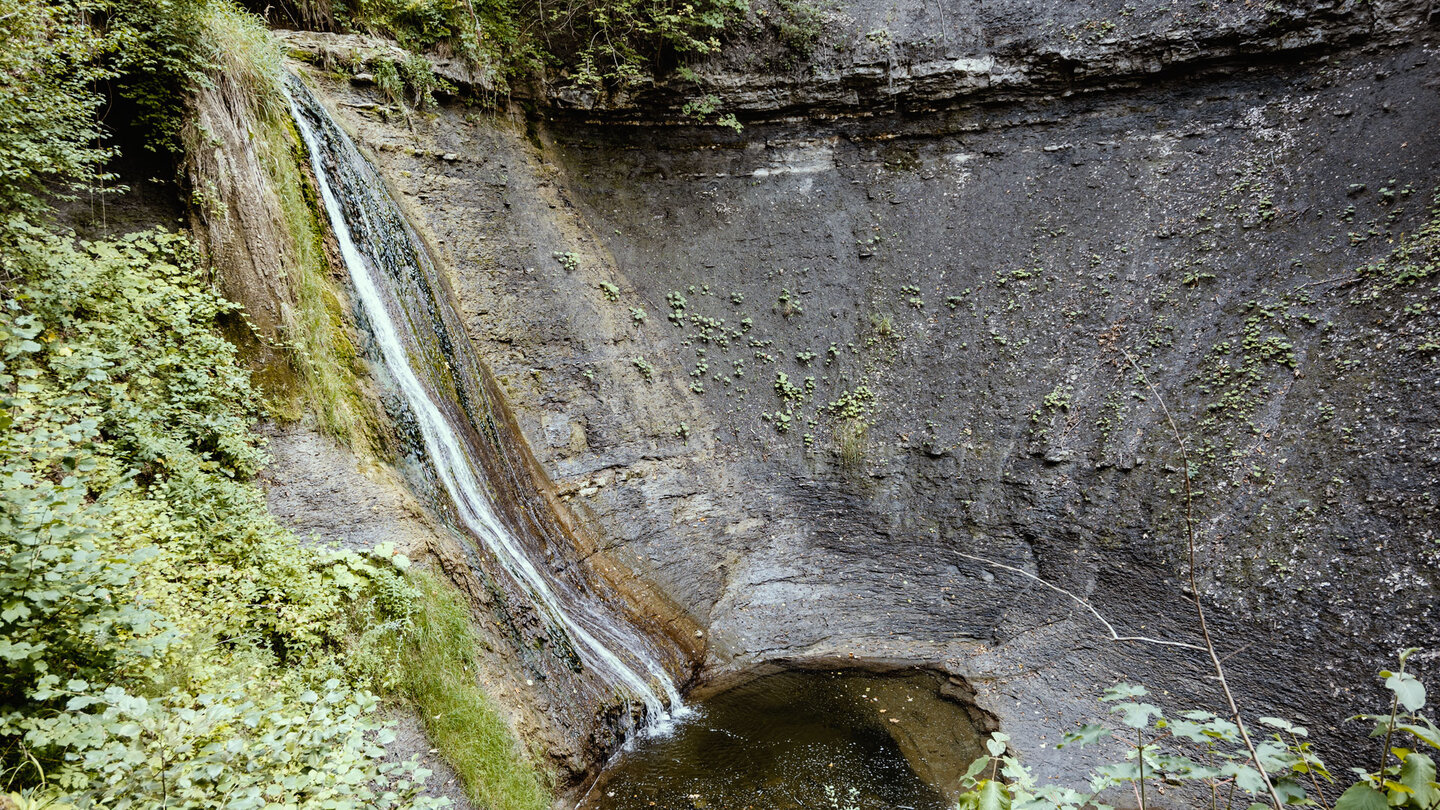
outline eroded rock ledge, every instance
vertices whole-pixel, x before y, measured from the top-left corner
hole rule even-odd
[[[760,4],[734,33],[723,54],[697,66],[693,83],[676,77],[626,91],[605,94],[556,82],[514,87],[515,98],[542,99],[554,115],[634,123],[686,123],[680,109],[692,99],[713,95],[717,108],[751,122],[792,117],[872,116],[892,112],[942,109],[960,102],[993,101],[1142,85],[1159,77],[1191,71],[1226,71],[1367,46],[1400,46],[1440,24],[1440,10],[1432,0],[1315,0],[1287,4],[1218,2],[1181,5],[1161,0],[1060,0],[902,5],[884,0],[850,0],[849,4],[811,10],[823,31],[798,54],[793,43],[780,43],[768,21],[786,12]],[[358,35],[280,31],[292,52],[323,64],[405,58],[406,52],[386,40]],[[430,56],[435,73],[459,88],[491,93],[496,86],[493,68]]]
[[[782,115],[872,115],[889,111],[941,108],[961,100],[993,100],[1135,84],[1159,75],[1241,63],[1260,64],[1363,45],[1391,45],[1411,41],[1416,32],[1440,19],[1431,0],[1392,0],[1388,2],[1209,3],[1117,2],[1110,0],[917,4],[855,0],[846,13],[833,13],[830,20],[841,31],[811,63],[790,71],[754,70],[757,55],[772,65],[784,55],[747,44],[699,71],[699,93],[717,95],[721,108],[764,119]],[[675,102],[658,92],[637,95],[611,104],[614,113],[644,117],[644,110]],[[560,91],[554,95],[557,106],[586,108],[591,99]],[[673,85],[659,90],[675,93],[682,89]]]

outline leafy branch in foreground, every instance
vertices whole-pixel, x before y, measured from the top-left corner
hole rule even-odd
[[[1419,713],[1426,705],[1426,691],[1422,683],[1405,669],[1408,659],[1416,651],[1413,647],[1400,654],[1398,671],[1381,670],[1385,687],[1392,692],[1392,704],[1388,714],[1360,716],[1352,719],[1366,720],[1375,724],[1371,737],[1384,737],[1379,768],[1374,772],[1352,769],[1361,778],[1341,795],[1334,810],[1382,810],[1388,807],[1406,808],[1410,810],[1435,810],[1440,807],[1440,785],[1436,781],[1436,765],[1430,756],[1406,747],[1392,746],[1398,732],[1401,739],[1411,739],[1430,749],[1440,749],[1440,729],[1429,719]]]
[[[1254,799],[1278,796],[1284,807],[1320,807],[1326,810],[1437,810],[1440,806],[1440,788],[1432,755],[1394,743],[1402,740],[1417,747],[1440,750],[1440,728],[1419,712],[1425,707],[1425,689],[1418,679],[1404,670],[1412,649],[1400,656],[1400,671],[1379,673],[1393,696],[1390,713],[1355,717],[1374,723],[1373,738],[1384,738],[1382,765],[1376,772],[1354,769],[1357,779],[1331,807],[1325,800],[1325,787],[1337,781],[1308,738],[1308,729],[1282,718],[1262,717],[1257,721],[1269,731],[1251,750],[1235,723],[1210,711],[1192,710],[1170,717],[1162,707],[1142,700],[1149,693],[1142,687],[1123,683],[1106,690],[1099,700],[1109,703],[1121,726],[1134,734],[1122,738],[1100,724],[1087,724],[1069,733],[1057,748],[1087,746],[1110,737],[1124,744],[1124,760],[1094,767],[1083,789],[1042,784],[1032,771],[1007,750],[1008,736],[997,732],[986,742],[988,754],[974,761],[966,774],[958,810],[1110,810],[1104,798],[1118,789],[1131,791],[1141,809],[1151,806],[1146,784],[1175,786],[1196,785],[1209,797],[1209,810],[1260,809],[1269,806]]]

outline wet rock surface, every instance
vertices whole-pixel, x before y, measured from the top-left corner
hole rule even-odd
[[[1381,701],[1372,674],[1402,645],[1434,646],[1438,466],[1435,279],[1398,283],[1387,268],[1359,274],[1430,220],[1440,160],[1433,113],[1440,108],[1440,53],[1413,28],[1408,44],[1227,66],[1062,99],[1046,93],[932,112],[753,124],[742,133],[487,117],[457,106],[406,123],[356,86],[321,83],[333,109],[369,149],[446,265],[465,321],[541,464],[613,558],[666,593],[700,626],[712,674],[775,659],[927,663],[964,677],[1034,765],[1063,775],[1075,763],[1050,747],[1074,722],[1096,718],[1099,689],[1121,679],[1149,684],[1173,708],[1218,704],[1200,659],[1187,652],[1107,641],[1098,623],[1072,599],[974,557],[1025,569],[1091,602],[1123,633],[1196,641],[1187,585],[1179,455],[1160,402],[1174,415],[1195,464],[1202,595],[1241,694],[1256,712],[1294,716],[1343,753],[1360,731],[1340,720]],[[1425,19],[1419,5],[1398,4],[1395,19]]]

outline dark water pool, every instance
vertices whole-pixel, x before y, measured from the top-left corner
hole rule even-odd
[[[788,808],[944,810],[952,805],[954,782],[979,752],[979,735],[961,703],[944,695],[945,680],[933,674],[881,675],[846,672],[790,671],[763,676],[706,699],[668,736],[641,740],[609,767],[578,806],[587,810],[696,810],[784,810]]]

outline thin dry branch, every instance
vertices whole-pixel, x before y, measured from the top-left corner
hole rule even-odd
[[[1272,801],[1274,810],[1283,810],[1284,804],[1259,758],[1226,677],[1222,661],[1217,652],[1210,634],[1198,586],[1196,571],[1196,553],[1190,463],[1184,439],[1164,399],[1132,355],[1122,348],[1121,352],[1156,399],[1169,425],[1182,457],[1185,504],[1185,519],[1189,564],[1188,576],[1192,598],[1205,650],[1209,656],[1218,682],[1226,699],[1233,721],[1238,728],[1256,771],[1260,774]]]
[[[1076,594],[1022,569],[977,556],[960,552],[954,552],[959,556],[1024,576],[1050,589],[1066,596],[1089,611],[1106,629],[1111,641],[1130,641],[1183,648],[1205,652],[1205,647],[1178,641],[1141,636],[1120,635],[1109,621],[1090,603]]]

